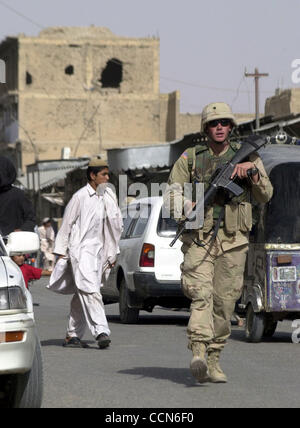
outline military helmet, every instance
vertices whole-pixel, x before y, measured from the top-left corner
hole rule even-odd
[[[209,122],[216,119],[230,119],[232,122],[234,127],[238,125],[236,120],[229,105],[225,103],[221,102],[214,102],[216,103],[207,104],[209,105],[205,106],[202,112],[201,121],[201,132],[205,132],[205,125]]]

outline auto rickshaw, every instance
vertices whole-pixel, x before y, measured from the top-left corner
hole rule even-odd
[[[260,342],[263,337],[271,337],[275,332],[278,321],[300,319],[300,145],[296,145],[299,141],[292,145],[284,144],[270,144],[259,151],[265,167],[274,188],[273,198],[267,204],[254,206],[254,215],[256,222],[251,232],[249,250],[245,271],[244,288],[239,307],[243,309],[246,316],[245,325],[246,339],[251,342]]]

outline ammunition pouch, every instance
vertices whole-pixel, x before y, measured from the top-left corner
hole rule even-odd
[[[243,232],[249,232],[252,228],[252,205],[248,202],[243,202],[239,204],[239,230]]]
[[[225,229],[226,233],[230,235],[235,234],[239,231],[244,232],[249,232],[252,227],[252,205],[248,202],[242,202],[238,204],[229,204],[225,205]]]

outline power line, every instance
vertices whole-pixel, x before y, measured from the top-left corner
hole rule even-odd
[[[34,21],[33,20],[22,13],[8,5],[4,2],[0,0],[0,5],[1,5],[14,13],[19,16],[36,26],[41,29],[43,29],[45,28],[38,23]]]
[[[240,89],[242,83],[244,78],[244,76],[242,77],[237,89],[235,98],[233,100],[231,103],[231,108],[233,108],[233,105],[238,98],[239,97]]]
[[[163,79],[168,80],[174,82],[174,83],[178,83],[194,87],[197,87],[203,89],[215,90],[219,91],[230,92],[236,93],[236,89],[228,88],[224,88],[216,87],[201,85],[196,83],[188,82],[170,78],[165,76],[160,76],[162,80]],[[273,91],[261,91],[261,93],[272,94],[273,94]],[[243,90],[239,92],[242,93],[248,93],[252,91],[243,91]]]
[[[171,82],[182,84],[186,85],[203,89],[215,90],[218,91],[231,92],[235,93],[238,92],[237,97],[240,93],[244,93],[251,94],[251,90],[244,90],[244,91],[239,89],[241,85],[242,81],[240,82],[238,90],[230,88],[224,88],[207,86],[198,84],[198,83],[187,82],[185,81],[179,80],[164,76],[160,76],[160,78]],[[110,62],[114,63],[118,65],[119,65],[119,61],[114,59],[110,59]],[[273,94],[273,91],[259,91],[262,93],[269,94]]]

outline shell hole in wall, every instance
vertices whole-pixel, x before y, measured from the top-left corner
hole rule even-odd
[[[26,75],[26,83],[27,85],[31,85],[33,81],[32,76],[27,70]]]
[[[102,78],[98,80],[102,83],[102,88],[119,88],[123,78],[123,65],[121,61],[115,58],[113,58],[107,62],[106,66],[102,72],[101,77]]]
[[[69,75],[73,75],[74,73],[74,66],[72,65],[70,65],[66,67],[65,70],[65,74]]]

